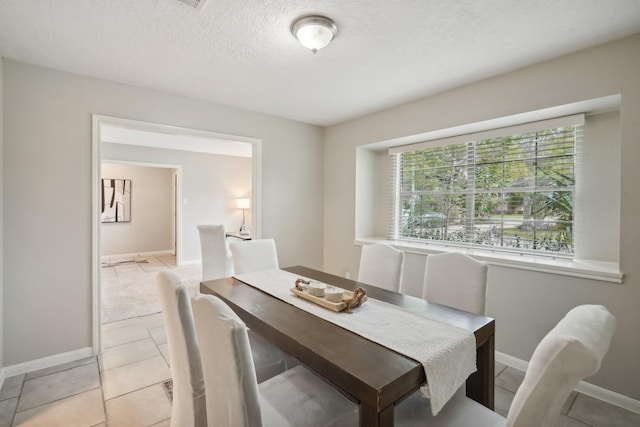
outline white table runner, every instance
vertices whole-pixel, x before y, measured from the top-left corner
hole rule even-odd
[[[355,309],[353,314],[342,312],[337,313],[295,296],[290,291],[299,275],[277,269],[237,275],[236,279],[270,294],[275,297],[379,344],[420,362],[424,367],[428,385],[422,389],[430,398],[432,413],[436,415],[464,382],[470,374],[476,371],[476,346],[474,334],[470,331],[440,322],[391,304],[370,298],[361,306]]]

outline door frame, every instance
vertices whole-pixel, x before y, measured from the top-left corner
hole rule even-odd
[[[92,240],[91,244],[92,258],[92,337],[92,351],[96,355],[101,353],[101,280],[100,270],[101,266],[100,253],[100,190],[101,164],[100,143],[102,139],[101,132],[101,125],[111,125],[133,129],[165,134],[193,136],[251,144],[252,148],[252,186],[251,193],[252,235],[256,238],[261,238],[262,218],[262,139],[226,134],[181,127],[92,114],[92,216],[91,220],[92,228]],[[176,264],[182,265],[181,253],[182,249],[181,215],[176,219],[177,251]],[[178,170],[178,193],[175,200],[181,201],[181,167],[177,165],[164,165]],[[181,203],[177,203],[181,213]]]
[[[171,190],[173,198],[172,202],[175,210],[172,216],[172,248],[176,258],[176,265],[182,265],[182,204],[177,202],[182,199],[182,166],[177,164],[171,164],[147,162],[109,159],[104,159],[100,158],[100,167],[103,163],[156,168],[169,169],[172,171],[171,177],[172,181],[171,186]],[[100,247],[97,248],[100,252]]]

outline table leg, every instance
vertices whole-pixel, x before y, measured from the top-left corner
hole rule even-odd
[[[466,384],[466,395],[492,410],[494,409],[494,381],[495,359],[495,337],[492,333],[488,339],[477,348],[477,371],[468,377]]]
[[[392,427],[394,424],[394,405],[391,405],[380,412],[376,409],[366,405],[360,404],[360,427]]]

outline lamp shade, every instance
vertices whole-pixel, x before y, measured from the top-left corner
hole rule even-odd
[[[303,46],[311,50],[315,54],[318,50],[327,46],[333,39],[337,33],[337,27],[333,21],[328,18],[321,16],[307,16],[299,19],[292,24],[291,31]]]
[[[250,199],[248,198],[241,198],[237,199],[237,208],[240,209],[248,209],[250,206]]]

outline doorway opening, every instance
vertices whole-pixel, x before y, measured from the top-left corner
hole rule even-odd
[[[97,355],[101,350],[101,326],[107,312],[103,310],[102,279],[103,261],[110,262],[102,255],[125,255],[112,261],[113,266],[122,261],[130,263],[133,270],[138,263],[149,271],[154,269],[148,262],[163,262],[157,258],[165,255],[173,256],[175,268],[200,264],[199,238],[195,225],[205,223],[222,223],[230,230],[234,230],[240,222],[242,213],[236,207],[237,198],[251,198],[251,207],[248,212],[254,237],[261,236],[261,141],[257,139],[103,116],[94,115],[92,141],[93,199],[92,238],[93,350]],[[129,180],[129,190],[132,194],[130,209],[130,221],[103,223],[103,179],[115,180]],[[151,215],[151,222],[158,222],[159,237],[148,229],[144,215]],[[152,234],[154,239],[139,240]],[[160,190],[151,188],[157,184],[162,186]],[[105,187],[111,188],[110,180]],[[219,162],[212,167],[210,162]],[[140,200],[143,195],[148,199]]]
[[[159,271],[174,268],[180,258],[177,244],[179,219],[182,215],[181,206],[177,202],[182,171],[180,165],[173,165],[101,159],[101,221],[100,230],[101,320],[103,324],[154,313],[157,309],[157,299],[155,295],[154,276]],[[130,216],[135,207],[135,217]]]

